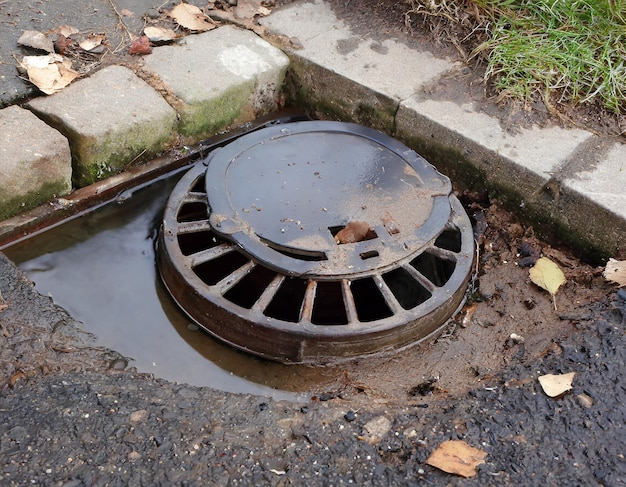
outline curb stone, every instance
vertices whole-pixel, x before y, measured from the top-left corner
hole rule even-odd
[[[226,25],[207,33],[185,37],[183,46],[163,46],[145,58],[145,72],[161,81],[170,94],[181,120],[179,131],[196,141],[221,129],[196,116],[196,109],[229,112],[220,123],[242,122],[276,107],[276,97],[287,69],[289,82],[284,88],[299,105],[324,118],[345,120],[372,126],[399,138],[455,180],[467,186],[488,187],[495,197],[517,208],[516,212],[536,227],[544,235],[550,233],[585,252],[593,259],[624,255],[626,230],[625,203],[626,172],[622,167],[625,146],[616,139],[602,139],[585,130],[552,127],[521,129],[515,135],[503,130],[498,119],[481,112],[478,107],[438,96],[438,100],[429,99],[422,88],[454,73],[457,64],[408,47],[395,39],[382,40],[358,33],[336,16],[328,3],[297,1],[275,10],[260,22],[270,33],[299,39],[291,48],[282,46],[289,59],[280,51],[250,32]],[[229,77],[244,81],[249,96],[239,111],[211,101],[205,92],[224,90],[224,85],[202,81],[210,80],[218,45],[226,51],[231,50],[226,64],[222,63]],[[257,48],[270,54],[277,65],[267,70],[256,58]],[[204,94],[197,96],[187,91],[186,83],[195,83]],[[221,32],[228,40],[223,44],[206,41]],[[180,57],[186,59],[175,70],[166,66]],[[243,102],[243,94],[231,92],[228,99]],[[182,48],[186,56],[171,56],[171,50]],[[252,64],[257,70],[253,76],[247,70]],[[194,77],[184,75],[194,70]]]
[[[3,137],[3,142],[0,146],[0,220],[11,215],[31,209],[56,197],[68,194],[71,190],[71,160],[70,147],[66,138],[58,132],[44,123],[29,111],[16,106],[0,110],[0,132]]]

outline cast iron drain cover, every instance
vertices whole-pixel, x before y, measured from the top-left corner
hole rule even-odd
[[[288,363],[322,363],[400,348],[438,331],[461,304],[472,267],[474,246],[471,224],[459,201],[452,194],[451,182],[424,159],[398,141],[375,130],[348,123],[307,121],[269,127],[246,135],[213,153],[183,176],[170,197],[165,210],[157,257],[162,280],[179,306],[206,331],[236,347],[270,359]]]

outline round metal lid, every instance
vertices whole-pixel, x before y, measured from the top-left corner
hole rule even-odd
[[[206,190],[211,213],[209,221],[215,233],[239,245],[250,256],[287,275],[307,275],[325,278],[358,274],[373,269],[385,269],[411,254],[438,235],[450,216],[449,196],[452,190],[450,181],[420,156],[396,140],[375,130],[354,124],[335,122],[301,122],[282,126],[278,125],[245,136],[213,154],[206,170]]]
[[[352,124],[333,122],[301,122],[268,127],[244,136],[209,155],[182,177],[168,198],[158,242],[157,262],[164,285],[181,308],[207,332],[242,350],[285,363],[324,363],[393,350],[415,343],[440,329],[463,301],[475,254],[471,223],[457,198],[452,194],[450,181],[411,149],[378,131]]]

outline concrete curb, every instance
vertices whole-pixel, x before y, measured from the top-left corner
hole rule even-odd
[[[171,46],[160,48],[145,60],[146,70],[139,73],[176,109],[179,120],[175,133],[192,141],[207,137],[233,123],[244,122],[277,107],[277,93],[287,70],[286,93],[294,103],[324,118],[351,121],[379,129],[402,140],[462,186],[488,188],[493,196],[511,206],[540,232],[567,242],[585,252],[591,258],[625,255],[626,249],[626,145],[618,139],[600,137],[582,129],[567,129],[555,126],[523,128],[514,133],[503,129],[498,119],[480,111],[476,105],[458,103],[443,97],[429,98],[423,87],[438,82],[442,76],[453,76],[458,66],[449,59],[439,59],[391,39],[382,41],[357,34],[334,14],[328,4],[297,2],[276,10],[261,22],[275,38],[296,38],[298,48],[279,46],[288,56],[250,32],[230,27],[221,27],[205,34],[188,37],[183,44],[186,54],[172,64]],[[33,101],[30,106],[53,126],[62,116],[42,107],[62,98],[62,93]],[[207,59],[207,47],[218,53],[218,66],[224,73],[223,81],[197,82],[215,76],[216,65]],[[157,152],[161,146],[146,143],[124,159]],[[76,167],[76,144],[67,130],[57,125],[70,141]],[[0,239],[3,231],[12,221],[0,222]],[[217,101],[209,95],[218,92],[226,95]],[[209,114],[200,122],[192,118],[201,113]],[[93,76],[79,83],[96,83],[97,77]],[[69,108],[63,102],[56,109],[59,113]],[[196,84],[200,95],[186,91]],[[49,194],[48,199],[55,199],[59,194]],[[162,84],[150,82],[155,76]]]

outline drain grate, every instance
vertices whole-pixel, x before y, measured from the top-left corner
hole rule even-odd
[[[398,141],[372,129],[348,123],[312,121],[272,126],[247,135],[216,151],[184,175],[167,201],[157,255],[161,276],[170,293],[182,309],[205,330],[236,347],[267,358],[288,363],[321,363],[399,348],[415,342],[437,331],[462,303],[475,252],[471,224],[459,201],[453,196],[450,181],[425,160]]]

